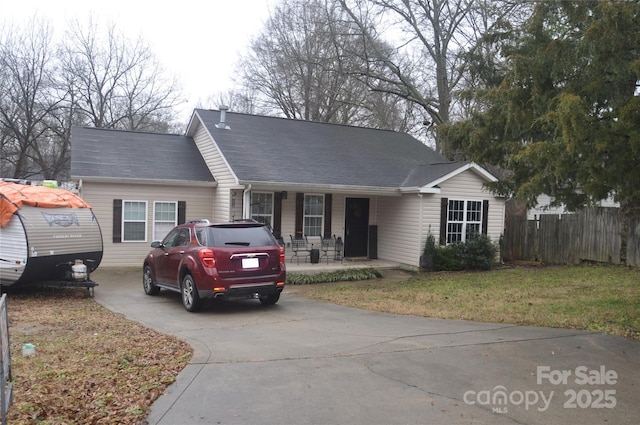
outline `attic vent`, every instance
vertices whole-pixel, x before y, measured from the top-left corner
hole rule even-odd
[[[230,129],[230,127],[226,125],[226,113],[229,109],[229,107],[225,105],[221,105],[220,108],[220,121],[216,126],[217,128],[222,129]]]

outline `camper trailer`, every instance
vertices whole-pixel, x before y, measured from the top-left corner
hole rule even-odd
[[[92,287],[96,284],[89,279],[90,273],[98,267],[102,258],[103,244],[100,227],[90,206],[78,196],[67,190],[0,181],[0,284],[4,287],[11,287],[37,285],[63,285]]]

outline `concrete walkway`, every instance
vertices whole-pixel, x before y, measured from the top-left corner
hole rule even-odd
[[[140,272],[100,269],[91,276],[99,285],[95,290],[95,299],[107,307],[160,332],[178,336],[196,349],[192,360],[165,393],[153,405],[147,423],[155,425],[192,424],[368,424],[638,424],[640,400],[640,342],[591,332],[422,318],[371,312],[307,300],[295,294],[295,287],[288,287],[277,305],[267,308],[252,300],[207,306],[201,313],[186,313],[177,294],[163,291],[157,298],[144,295]]]

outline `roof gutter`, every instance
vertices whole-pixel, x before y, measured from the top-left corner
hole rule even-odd
[[[250,181],[242,180],[238,183],[248,186],[255,186],[264,190],[266,188],[295,190],[309,192],[322,192],[341,193],[352,194],[356,193],[361,194],[376,194],[390,196],[401,196],[400,188],[394,187],[355,186],[345,185],[332,185],[312,184],[285,182]]]
[[[215,187],[218,185],[217,181],[186,180],[158,179],[146,179],[130,178],[108,177],[80,176],[71,175],[71,180],[79,180],[84,182],[99,183],[123,183],[149,185],[165,185],[188,186],[211,187]]]
[[[441,193],[441,188],[437,187],[432,187],[427,186],[423,187],[409,187],[401,188],[399,189],[401,193],[407,193],[428,194],[437,194]]]

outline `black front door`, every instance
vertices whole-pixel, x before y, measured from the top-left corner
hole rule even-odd
[[[369,198],[346,198],[345,227],[344,257],[367,257],[368,253],[368,236],[369,214]]]

